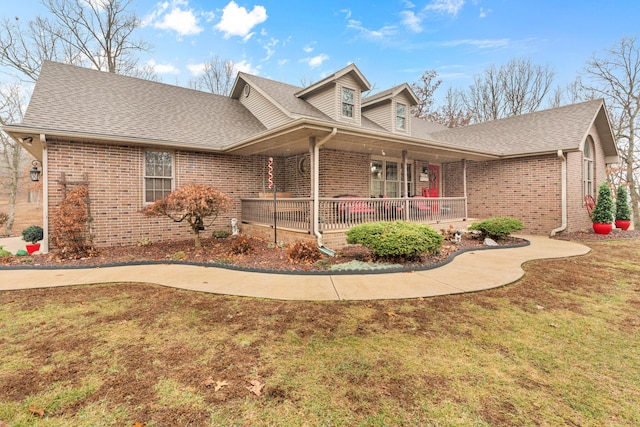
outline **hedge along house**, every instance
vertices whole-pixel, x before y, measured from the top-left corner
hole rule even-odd
[[[403,84],[365,99],[361,95],[371,87],[356,65],[349,65],[306,89],[239,72],[229,97],[51,62],[44,64],[22,123],[3,128],[43,164],[44,247],[47,251],[52,218],[66,191],[78,184],[88,185],[92,240],[96,246],[131,245],[144,238],[155,240],[191,238],[189,227],[160,218],[145,218],[140,209],[188,182],[208,183],[235,198],[235,208],[217,222],[216,229],[230,229],[230,218],[237,218],[244,233],[274,236],[274,221],[280,241],[312,237],[330,248],[344,245],[344,231],[359,222],[387,219],[442,223],[464,219],[507,215],[522,219],[528,233],[547,234],[586,228],[591,224],[583,203],[585,194],[595,195],[596,185],[606,179],[606,165],[617,161],[617,151],[602,99],[451,130],[410,116],[409,108],[418,101],[408,84]]]

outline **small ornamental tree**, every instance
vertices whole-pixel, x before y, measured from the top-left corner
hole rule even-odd
[[[592,221],[593,223],[610,224],[614,221],[614,206],[612,198],[610,186],[606,181],[600,185],[596,204],[591,214]]]
[[[631,220],[631,212],[627,196],[627,190],[625,186],[620,186],[617,188],[616,199],[616,207],[615,220]]]
[[[195,243],[195,247],[201,247],[200,231],[213,224],[220,214],[227,212],[233,205],[233,199],[225,193],[219,191],[212,187],[202,184],[192,183],[184,186],[176,190],[163,199],[158,200],[152,204],[143,209],[143,213],[148,216],[165,216],[176,222],[181,222],[185,221],[189,224],[194,235]]]

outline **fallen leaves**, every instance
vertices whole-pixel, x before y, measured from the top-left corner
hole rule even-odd
[[[44,409],[42,408],[29,407],[29,412],[30,412],[35,415],[37,415],[42,418],[43,416],[44,418]]]
[[[216,392],[223,388],[224,387],[229,385],[229,383],[225,380],[221,381],[218,381],[214,380],[210,375],[208,378],[203,381],[202,382],[203,385],[207,387],[214,386],[214,391]]]
[[[247,386],[246,389],[253,393],[257,396],[261,396],[262,389],[264,388],[265,384],[259,382],[261,381],[258,380],[252,380],[248,381],[253,385],[251,387]]]

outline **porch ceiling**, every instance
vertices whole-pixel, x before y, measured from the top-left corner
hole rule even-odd
[[[485,153],[480,153],[455,147],[450,147],[439,144],[407,138],[375,134],[365,134],[361,132],[355,132],[339,128],[336,135],[320,148],[375,155],[382,155],[398,158],[402,157],[402,153],[405,149],[411,159],[439,162],[459,161],[463,159],[474,160],[485,160],[497,158],[497,156]],[[308,126],[301,126],[297,129],[279,132],[230,148],[227,152],[240,155],[264,155],[282,157],[304,154],[309,152],[309,137],[316,137],[319,141],[330,133],[331,129]]]

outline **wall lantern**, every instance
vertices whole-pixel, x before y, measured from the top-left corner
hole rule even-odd
[[[38,164],[42,165],[42,163],[37,160],[33,160],[32,163],[33,167],[30,171],[30,175],[31,181],[36,182],[38,182],[40,177],[41,172],[38,168]]]

